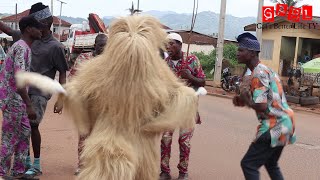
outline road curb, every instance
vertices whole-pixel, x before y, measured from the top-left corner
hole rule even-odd
[[[219,94],[215,93],[207,93],[207,95],[212,96],[214,96],[228,99],[232,99],[233,97],[226,95]]]
[[[292,107],[294,108],[290,108],[297,112],[303,112],[315,114],[320,115],[320,112],[318,112],[311,110],[301,110],[303,109]]]
[[[290,108],[297,112],[304,112],[311,113],[315,114],[320,115],[320,112],[318,112],[311,110],[303,110],[299,108],[293,107]],[[225,95],[214,93],[207,93],[207,95],[212,96],[218,97],[222,98],[231,99],[234,97],[226,95]]]

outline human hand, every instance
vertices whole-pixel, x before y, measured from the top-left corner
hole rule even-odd
[[[252,97],[250,91],[242,91],[240,94],[240,98],[244,104],[248,106],[249,108],[252,104]]]
[[[241,98],[239,97],[241,96],[236,95],[238,96],[234,96],[233,101],[234,106],[238,106],[241,107],[245,106],[245,104]]]
[[[34,120],[38,117],[37,116],[35,112],[33,107],[31,106],[27,106],[26,110],[27,112],[28,118],[32,120]]]
[[[186,69],[182,69],[180,72],[180,75],[182,79],[187,79],[187,80],[191,79],[191,75],[192,77],[190,70]]]
[[[57,101],[54,106],[54,113],[62,114],[63,104],[61,101]]]

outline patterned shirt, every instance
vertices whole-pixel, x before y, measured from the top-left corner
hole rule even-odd
[[[5,105],[21,106],[21,104],[25,104],[24,103],[21,97],[17,92],[17,89],[15,79],[15,73],[18,71],[30,71],[31,55],[31,50],[29,46],[27,45],[25,41],[21,40],[20,40],[13,44],[13,45],[9,50],[4,62],[3,67],[0,71],[0,106],[2,109],[5,108]]]
[[[267,110],[264,112],[256,112],[260,124],[257,129],[257,133],[256,138],[257,139],[264,133],[270,130],[271,138],[271,147],[282,146],[296,142],[295,131],[294,113],[287,103],[283,89],[281,83],[279,76],[268,67],[260,63],[255,68],[252,73],[251,88],[250,88],[252,95],[253,101],[258,104],[261,103],[267,103]]]
[[[240,84],[240,94],[241,92],[250,91],[251,82],[252,78],[251,74],[252,74],[251,70],[248,68],[247,67],[246,71],[243,76]]]
[[[202,78],[204,79],[206,77],[199,60],[196,56],[191,54],[191,55],[187,57],[186,53],[182,52],[182,59],[181,59],[177,61],[173,61],[169,55],[165,60],[170,68],[175,73],[177,77],[181,78],[180,71],[184,69],[188,69],[194,77],[198,78]],[[197,116],[195,120],[197,125],[202,123],[201,120],[199,113],[197,111]],[[198,87],[193,87],[194,90],[197,90]]]
[[[89,52],[85,53],[81,53],[77,58],[75,62],[73,67],[71,68],[69,76],[70,77],[74,76],[76,72],[76,70],[79,65],[80,64],[84,61],[86,61],[92,59],[94,57],[92,52]]]
[[[188,69],[194,77],[199,78],[204,78],[206,77],[199,60],[195,55],[191,55],[187,57],[186,58],[186,53],[182,52],[183,53],[182,57],[183,57],[182,59],[178,60],[176,64],[175,63],[171,58],[169,55],[165,60],[173,72],[180,78],[181,78],[180,71],[184,69]]]

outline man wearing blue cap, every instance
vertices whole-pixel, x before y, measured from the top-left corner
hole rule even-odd
[[[46,26],[42,30],[43,35],[41,39],[35,42],[32,46],[32,55],[33,55],[30,68],[31,72],[35,72],[48,77],[55,80],[56,73],[58,70],[59,74],[59,84],[66,84],[66,72],[68,68],[65,57],[64,48],[62,44],[57,40],[55,39],[50,30],[50,28],[53,22],[53,17],[48,7],[40,2],[33,5],[31,7],[29,14]],[[39,126],[42,121],[46,109],[47,103],[51,96],[46,94],[41,93],[38,89],[34,88],[30,88],[28,92],[30,98],[35,109],[37,116],[36,120],[30,120],[31,130],[31,139],[34,156],[34,161],[32,165],[30,156],[27,157],[27,166],[29,166],[29,170],[25,173],[27,177],[33,177],[42,174],[42,170],[40,162],[41,139],[41,135],[39,130]]]
[[[244,33],[238,36],[237,40],[239,43],[237,58],[240,63],[244,64],[252,71],[251,76],[250,88],[241,92],[241,94],[234,97],[233,102],[235,106],[246,106],[255,110],[260,124],[259,124],[255,138],[241,162],[241,166],[245,177],[248,180],[256,180],[260,179],[259,168],[264,165],[265,166],[270,177],[274,180],[282,180],[283,178],[282,174],[278,165],[278,161],[281,155],[283,149],[286,144],[290,144],[295,142],[295,125],[293,117],[295,115],[288,105],[285,96],[279,76],[271,69],[261,63],[258,56],[260,51],[260,45],[256,37],[249,33]]]

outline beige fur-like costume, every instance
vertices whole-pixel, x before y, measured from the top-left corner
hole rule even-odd
[[[116,20],[111,26],[107,47],[104,50],[103,54],[90,61],[83,63],[70,83],[65,84],[65,90],[60,88],[58,84],[33,73],[18,73],[16,78],[19,86],[33,85],[48,93],[59,92],[59,100],[72,116],[80,134],[91,134],[86,140],[81,159],[84,166],[78,177],[84,180],[154,180],[158,179],[160,159],[160,138],[163,131],[171,130],[182,127],[191,129],[194,125],[197,109],[197,94],[193,89],[185,86],[171,71],[165,62],[159,55],[158,50],[164,43],[167,34],[161,28],[160,23],[154,18],[143,16],[131,16]]]

